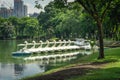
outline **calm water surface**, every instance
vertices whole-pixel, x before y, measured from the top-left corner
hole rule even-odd
[[[1,40],[0,43],[0,80],[17,80],[24,77],[34,75],[34,74],[41,73],[45,71],[45,66],[42,65],[42,67],[40,63],[36,62],[29,63],[25,62],[21,59],[17,59],[15,58],[11,55],[12,53],[13,52],[17,50],[17,46],[15,46],[19,43],[23,43],[23,41],[9,40]]]
[[[52,68],[50,63],[49,65],[45,64],[49,62],[45,60],[46,61],[28,62],[22,60],[24,59],[20,58],[16,58],[12,56],[12,52],[19,50],[17,48],[17,44],[23,43],[25,41],[10,40],[1,40],[0,43],[0,80],[16,80],[20,79],[24,77],[30,76],[40,73],[44,72],[49,69],[53,68],[53,67]],[[65,63],[61,62],[61,61],[66,61],[66,59],[68,63],[70,61],[70,57],[69,56],[67,60],[67,58],[61,59],[63,60],[59,59],[57,60],[60,61],[60,64],[58,64],[58,62],[56,63],[56,60],[57,59],[51,61],[54,63],[56,64],[53,64],[51,65],[53,66],[60,65],[62,65]],[[72,60],[74,58],[75,60],[75,57],[71,57]],[[52,54],[54,54],[53,52]]]

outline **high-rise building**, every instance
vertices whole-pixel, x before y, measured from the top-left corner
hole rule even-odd
[[[4,6],[3,4],[0,8],[0,17],[7,18],[11,16],[19,17],[20,18],[26,16],[27,16],[27,6],[23,4],[25,3],[21,0],[14,0],[14,6],[12,10],[11,8],[9,9],[5,7]]]
[[[28,9],[27,11],[27,7],[28,6],[24,5],[24,16],[25,16],[29,15],[27,13]]]
[[[14,0],[14,16],[19,17],[23,17],[23,1],[21,0]]]
[[[0,10],[0,17],[7,18],[11,15],[10,10],[5,7],[1,7]]]
[[[39,13],[32,13],[34,14],[29,14],[30,18],[31,17],[37,18],[39,15]]]
[[[14,16],[18,17],[22,17],[27,16],[27,6],[25,5],[24,4],[22,0],[14,0]]]

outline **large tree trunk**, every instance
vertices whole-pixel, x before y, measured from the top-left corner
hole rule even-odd
[[[98,59],[103,59],[104,57],[104,49],[103,36],[103,32],[101,19],[100,21],[98,18],[97,23],[99,36],[99,46],[100,46]]]

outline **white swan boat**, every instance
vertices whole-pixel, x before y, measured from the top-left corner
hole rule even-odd
[[[31,52],[22,50],[18,50],[20,51],[12,52],[12,56],[27,56],[31,55]]]
[[[79,39],[77,38],[75,42],[73,43],[78,46],[79,46],[79,47],[84,49],[87,50],[91,50],[91,46],[88,40],[82,39],[83,38]]]

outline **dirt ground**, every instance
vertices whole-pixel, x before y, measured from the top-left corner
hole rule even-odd
[[[54,73],[41,76],[34,78],[28,79],[31,80],[63,80],[71,78],[72,75],[72,77],[75,76],[80,76],[84,75],[89,71],[90,71],[94,70],[99,69],[105,65],[107,63],[89,63],[91,64],[87,63],[89,64],[84,64],[73,66],[72,66],[69,68],[67,68],[63,70],[55,72]]]
[[[63,70],[58,71],[50,74],[44,75],[37,77],[29,79],[30,80],[62,80],[69,79],[74,76],[80,76],[84,75],[90,71],[91,71],[102,68],[102,67],[106,65],[108,63],[101,63],[95,62],[97,63],[91,63],[83,64],[72,66],[68,68],[66,68]],[[110,42],[106,43],[106,46],[113,47],[120,46],[120,41],[116,42]],[[120,80],[119,78],[118,80]]]

